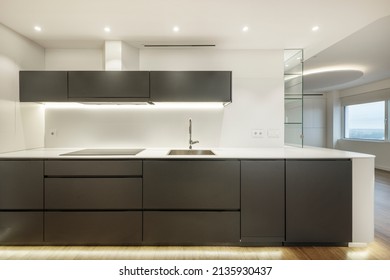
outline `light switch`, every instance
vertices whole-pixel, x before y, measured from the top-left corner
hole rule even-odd
[[[268,129],[268,138],[279,138],[280,136],[280,130],[278,129]]]

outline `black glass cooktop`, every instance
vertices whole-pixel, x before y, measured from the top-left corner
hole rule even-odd
[[[145,149],[82,149],[84,150],[80,150],[73,152],[62,154],[60,155],[63,156],[70,156],[74,155],[81,156],[105,156],[126,155],[135,155],[144,150]]]

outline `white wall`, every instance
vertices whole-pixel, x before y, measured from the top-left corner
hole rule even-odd
[[[284,114],[283,91],[283,50],[272,51],[256,50],[212,50],[190,49],[142,49],[139,54],[140,60],[140,70],[233,70],[233,103],[222,109],[166,109],[150,108],[86,109],[46,109],[46,147],[92,147],[105,146],[176,147],[186,147],[188,142],[188,117],[193,118],[193,139],[201,141],[196,147],[278,147],[283,146],[284,138],[283,124]],[[252,129],[276,130],[279,134],[278,138],[265,137],[261,138],[252,138],[251,133]],[[57,135],[53,137],[48,135],[50,129],[56,129]],[[52,64],[52,68],[57,67]]]
[[[327,101],[327,106],[326,110],[327,114],[327,141],[326,139],[327,144],[327,148],[335,148],[338,140],[341,138],[342,132],[342,124],[341,126],[342,118],[342,114],[341,116],[342,111],[339,94],[339,91],[334,91],[326,93]]]
[[[48,70],[104,70],[104,58],[103,49],[45,49],[45,69]]]
[[[338,149],[372,154],[376,156],[375,161],[375,167],[381,169],[390,171],[390,142],[362,141],[350,140],[340,138],[337,142],[336,147]],[[370,102],[370,94],[375,98],[375,91],[378,91],[390,88],[390,79],[388,79],[361,86],[355,88],[351,88],[340,92],[340,98],[347,97],[350,99],[354,96],[360,100],[364,100],[366,102]],[[340,115],[341,113],[342,107],[340,107]]]
[[[318,96],[305,96],[303,104],[303,122],[304,146],[326,147],[326,139],[327,117],[326,110],[327,100],[325,96],[320,95]]]
[[[0,24],[0,153],[11,151],[41,147],[44,145],[43,137],[44,133],[44,111],[42,105],[27,103],[19,103],[19,70],[37,70],[44,69],[44,49],[31,41]]]

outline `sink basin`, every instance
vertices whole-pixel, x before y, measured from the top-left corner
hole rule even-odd
[[[169,150],[171,151],[167,154],[170,155],[215,155],[215,153],[213,151],[209,150]]]

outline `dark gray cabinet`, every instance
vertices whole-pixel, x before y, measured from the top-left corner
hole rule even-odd
[[[75,211],[69,212],[53,212],[45,212],[45,242],[50,244],[61,245],[115,245],[140,244],[142,240],[142,211],[109,211],[79,212]]]
[[[86,245],[90,244],[105,245],[140,244],[142,240],[142,160],[90,160],[45,160],[45,222],[44,226],[45,242],[51,244],[63,244]]]
[[[285,238],[285,200],[284,167],[284,160],[256,160],[250,161],[241,161],[241,241],[244,243],[279,242],[283,242]]]
[[[68,177],[76,176],[101,177],[132,176],[142,176],[142,160],[46,160],[45,163],[45,175],[51,177],[49,176],[59,177],[63,176]]]
[[[20,102],[61,102],[72,101],[95,102],[207,102],[232,102],[232,71],[226,71],[113,71],[20,71]]]
[[[125,99],[131,99],[136,98],[145,99],[149,98],[149,71],[69,71],[68,77],[69,79],[69,100],[80,100],[89,101],[87,100],[95,101],[103,100],[116,101],[126,101]]]
[[[229,244],[234,243],[238,244],[240,240],[240,232],[239,227],[240,221],[239,212],[232,212],[228,211],[220,212],[196,211],[185,212],[181,211],[148,211],[144,213],[144,230],[143,239],[146,244],[158,244],[162,245],[166,244],[173,245],[185,244],[192,245],[196,245]]]
[[[232,71],[150,71],[150,84],[151,100],[157,102],[231,102],[232,98],[231,79]]]
[[[110,210],[117,209],[127,210],[132,209],[142,209],[142,178],[45,178],[45,209],[55,209],[59,210],[76,209],[92,210],[101,209],[106,209]]]
[[[349,160],[286,160],[286,242],[297,243],[311,242],[328,243],[344,243],[352,241],[352,162]]]
[[[41,244],[43,241],[43,211],[0,211],[0,245],[28,245]]]
[[[144,210],[143,231],[143,239],[146,244],[217,244],[234,243],[239,244],[240,236],[240,164],[238,160],[156,160],[144,160],[143,203]]]
[[[20,102],[58,102],[67,101],[68,97],[67,71],[19,71]]]
[[[43,239],[43,161],[36,161],[22,160],[18,161],[10,160],[11,161],[3,160],[0,163],[0,244],[9,245],[30,245],[42,243]]]
[[[0,210],[36,210],[43,209],[43,161],[30,161],[26,160],[14,161],[4,161],[0,161]]]
[[[222,210],[240,210],[240,162],[232,160],[227,161],[213,160],[208,161],[204,160],[169,160],[165,161],[151,160],[146,160],[144,162],[143,207],[146,209],[171,209]]]

